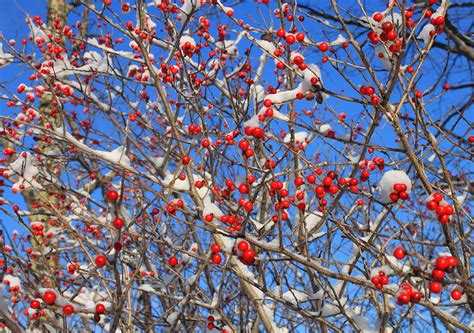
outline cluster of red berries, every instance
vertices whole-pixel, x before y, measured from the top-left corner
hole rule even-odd
[[[190,57],[192,57],[194,53],[197,53],[200,49],[199,45],[193,45],[191,42],[187,41],[181,45],[181,50],[182,50],[184,55]]]
[[[184,207],[184,201],[181,199],[179,199],[175,201],[172,201],[167,205],[166,210],[168,214],[173,215],[175,214],[177,209],[180,209]],[[115,226],[115,223],[114,224]]]
[[[169,67],[167,63],[164,62],[160,64],[160,68],[161,70],[159,74],[162,79],[163,83],[170,83],[174,81],[174,77],[181,69],[182,71],[182,66],[179,64],[170,66]],[[148,79],[147,75],[140,76],[140,74],[139,73],[137,77],[136,75],[136,80],[139,81],[145,81],[145,83]],[[199,127],[201,126],[196,126]]]
[[[220,217],[220,222],[228,225],[229,227],[228,226],[229,231],[233,232],[235,231],[239,231],[241,230],[241,226],[240,223],[244,220],[242,219],[244,218],[231,215],[224,215]]]
[[[376,95],[375,94],[375,89],[371,86],[362,86],[359,88],[359,92],[363,95],[369,96],[370,97],[370,101],[372,105],[376,105],[378,104],[380,100],[378,96]]]
[[[400,199],[402,200],[406,200],[409,199],[409,196],[406,191],[407,191],[407,185],[402,183],[395,183],[393,186],[393,188],[394,192],[390,193],[390,199],[395,202],[396,201]]]
[[[365,181],[369,178],[370,174],[370,171],[372,171],[378,168],[380,171],[384,169],[384,159],[380,157],[375,156],[372,160],[366,159],[365,160],[360,162],[359,164],[359,168],[361,169],[360,181]]]
[[[9,291],[14,293],[20,290],[20,286],[18,285],[10,285],[10,280],[6,278],[3,281],[4,284],[9,285],[9,289],[8,289]]]
[[[289,219],[289,215],[288,214],[285,210],[289,208],[291,205],[291,200],[286,199],[279,202],[275,203],[274,207],[277,212],[281,210],[280,214],[281,220],[287,220]],[[276,223],[277,221],[278,223],[278,214],[273,216],[272,217],[272,221]]]
[[[210,316],[208,316],[207,320],[208,322],[207,327],[210,331],[211,330],[215,328],[215,319],[211,314]]]
[[[435,16],[437,17],[432,17],[430,18],[430,22],[436,29],[438,34],[440,34],[442,33],[444,28],[443,27],[445,20],[444,16]]]
[[[242,240],[236,245],[238,246],[233,248],[233,254],[238,256],[239,259],[243,264],[248,265],[253,265],[255,261],[255,254],[254,250],[251,249],[249,243],[246,241]]]
[[[252,136],[257,139],[262,139],[265,137],[265,133],[263,129],[259,127],[251,127],[249,126],[244,129],[246,135],[251,136]]]
[[[407,283],[403,283],[400,287],[400,290],[397,296],[397,304],[402,305],[408,304],[411,300],[412,303],[417,303],[421,300],[422,296],[422,294],[411,286],[411,285]]]
[[[375,285],[376,289],[382,290],[383,286],[388,284],[389,282],[389,278],[385,273],[384,271],[380,271],[379,270],[378,275],[374,276],[371,278],[371,282]]]
[[[301,32],[299,32],[295,34],[288,32],[285,29],[281,28],[282,29],[278,29],[276,32],[277,37],[284,38],[287,44],[293,44],[296,42],[303,42],[305,38],[305,34]]]
[[[251,212],[253,209],[253,203],[251,201],[247,201],[243,198],[239,198],[238,200],[238,204],[242,207],[248,212]]]
[[[326,177],[323,178],[322,183],[322,184],[317,185],[315,189],[315,192],[319,200],[321,206],[323,207],[327,205],[327,200],[325,199],[324,198],[326,194],[330,194],[333,195],[337,194],[339,190],[339,186],[338,185],[333,183],[337,178],[337,174],[335,172],[331,171],[329,172],[328,172]]]
[[[359,181],[355,178],[339,178],[338,183],[339,185],[344,186],[348,186],[350,191],[353,193],[357,193],[359,190],[359,186],[358,188]]]
[[[96,313],[95,313],[93,318],[95,322],[99,322],[101,318],[100,319],[100,315],[105,313],[106,309],[104,304],[100,303],[99,302],[96,306],[95,311],[96,309]]]
[[[303,71],[304,70],[308,67],[307,66],[304,62],[303,56],[297,55],[292,58],[292,63],[296,65],[299,69]]]
[[[78,270],[80,268],[79,264],[72,262],[74,263],[68,263],[67,267],[69,274],[74,275],[76,270]]]
[[[445,257],[438,257],[435,263],[435,267],[432,271],[432,276],[436,281],[432,281],[429,286],[430,292],[437,294],[441,293],[442,289],[442,285],[439,281],[443,280],[445,276],[446,272],[450,273],[454,271],[454,268],[459,264],[456,258],[452,256],[447,256]]]
[[[253,149],[250,148],[250,144],[249,141],[245,140],[241,140],[239,143],[239,147],[245,155],[248,158],[253,156],[254,154],[254,153]],[[247,134],[247,132],[249,127],[248,126],[245,130]],[[253,129],[250,130],[253,132]],[[262,131],[263,133],[263,130]]]
[[[45,316],[46,314],[45,310],[43,309],[41,309],[41,303],[39,300],[35,299],[34,298],[31,302],[30,300],[30,308],[39,312],[32,313],[31,316],[32,319],[38,319],[39,316]],[[24,311],[24,315],[27,316],[31,313],[26,309]]]
[[[272,108],[266,108],[263,113],[261,111],[258,115],[258,119],[260,122],[264,122],[268,119],[272,119],[274,115],[274,109]]]
[[[234,145],[235,143],[234,139],[239,135],[239,131],[237,130],[235,130],[230,133],[225,135],[226,144],[229,145]]]
[[[232,180],[228,178],[225,182],[226,188],[222,189],[221,194],[222,197],[229,197],[231,193],[235,191],[237,189],[242,194],[247,194],[249,191],[250,187],[255,181],[255,177],[251,175],[250,174],[247,178],[247,182],[240,183],[238,187],[238,189],[236,186]],[[220,189],[217,185],[214,188],[214,194],[217,195]],[[240,204],[243,205],[243,203]]]
[[[389,21],[384,21],[380,26],[383,32],[379,35],[374,31],[370,31],[367,35],[372,44],[376,44],[380,41],[384,43],[389,42],[388,48],[392,53],[396,53],[400,51],[402,43],[402,40],[398,36],[398,32],[397,34],[396,28],[393,23]],[[383,15],[380,13],[375,13],[372,18],[377,22],[381,22],[383,19]],[[411,25],[415,23],[410,19],[409,21]]]
[[[43,234],[44,227],[42,223],[32,223],[31,225],[31,229],[32,229],[35,236],[42,236]]]
[[[454,209],[452,205],[448,205],[443,199],[443,197],[441,193],[437,192],[435,193],[434,193],[430,196],[431,198],[426,204],[427,209],[430,210],[435,211],[438,217],[438,221],[442,224],[446,224],[450,220],[450,216],[454,214]]]
[[[221,263],[222,259],[222,257],[220,253],[219,253],[221,250],[219,245],[215,243],[211,245],[211,250],[213,253],[212,257],[212,261],[217,265]]]
[[[279,181],[272,181],[270,184],[270,194],[272,197],[276,195],[278,193],[280,197],[282,197],[283,198],[288,196],[289,195],[289,191],[288,190],[284,188],[284,186],[283,182]]]
[[[197,135],[201,133],[202,129],[203,128],[199,125],[191,124],[188,126],[188,131],[193,135]]]
[[[55,292],[51,290],[47,290],[43,295],[43,301],[48,305],[54,305],[56,301],[57,297]],[[68,304],[68,305],[63,306],[63,314],[67,316],[73,314],[75,310],[73,306]],[[33,308],[38,308],[40,305],[39,301],[35,300],[33,300],[29,305]]]

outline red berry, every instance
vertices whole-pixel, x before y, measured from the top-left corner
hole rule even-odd
[[[382,25],[382,29],[384,32],[388,32],[392,30],[393,30],[393,24],[390,22],[384,22]]]
[[[438,221],[442,224],[445,224],[449,222],[449,216],[447,215],[442,215],[438,217]]]
[[[285,39],[287,44],[291,44],[295,43],[296,39],[294,35],[292,34],[288,34]]]
[[[38,300],[34,299],[36,300],[32,300],[30,303],[30,307],[33,309],[37,309],[40,307],[41,303]]]
[[[277,36],[282,38],[283,37],[286,35],[286,31],[283,29],[278,29],[276,32],[276,34]]]
[[[45,292],[43,296],[43,300],[46,304],[50,305],[54,304],[56,299],[56,295],[53,291],[49,290]]]
[[[416,303],[417,303],[421,300],[422,296],[422,294],[421,293],[417,291],[413,291],[410,296],[411,302]]]
[[[246,157],[252,157],[254,155],[254,151],[251,149],[247,149],[245,152]]]
[[[455,300],[460,300],[462,297],[462,291],[458,289],[453,289],[451,293],[451,297]]]
[[[74,313],[74,307],[71,305],[65,305],[63,308],[63,312],[66,316],[70,315]]]
[[[120,218],[115,218],[113,222],[114,227],[117,229],[121,229],[124,225],[124,220]]]
[[[211,247],[211,251],[215,253],[220,252],[220,247],[219,245],[215,243],[216,244],[212,244]]]
[[[332,183],[333,179],[329,177],[325,177],[323,180],[323,184],[326,186],[330,186]]]
[[[241,140],[239,143],[239,148],[244,151],[246,151],[249,147],[249,142],[246,140]]]
[[[244,208],[245,210],[249,212],[252,211],[253,207],[253,203],[249,201],[247,201],[246,203],[245,201]]]
[[[433,281],[435,282],[431,282],[429,286],[430,291],[435,294],[439,294],[441,292],[442,288],[442,287],[441,283],[437,282]]]
[[[404,284],[400,284],[402,285],[400,286],[403,290],[411,293],[413,289],[413,287],[408,283],[402,283]]]
[[[398,183],[397,183],[393,185],[393,190],[397,192],[403,191],[402,190],[402,185],[404,184]]]
[[[105,313],[105,307],[102,303],[98,303],[96,306],[96,313],[101,314]]]
[[[403,259],[406,255],[406,252],[404,248],[402,247],[398,247],[394,250],[394,254],[395,258],[399,259],[399,260]]]
[[[329,45],[327,43],[323,42],[322,42],[318,44],[318,47],[321,52],[325,52],[329,49]]]
[[[445,274],[445,272],[443,270],[435,269],[432,272],[432,277],[437,280],[442,280],[444,278]]]
[[[458,265],[458,262],[456,258],[452,256],[450,256],[446,257],[446,258],[448,265],[448,266],[455,267]]]
[[[188,165],[189,164],[191,160],[189,156],[187,155],[186,155],[182,157],[182,161],[184,165]]]
[[[303,178],[301,177],[296,177],[294,181],[294,182],[297,187],[301,186],[304,182]]]
[[[248,249],[244,251],[242,257],[245,261],[250,263],[253,262],[253,261],[255,257],[255,253],[252,249]]]
[[[387,32],[387,39],[391,41],[393,41],[397,38],[397,34],[394,30],[390,30],[392,31]]]
[[[454,209],[452,205],[447,205],[449,206],[445,206],[444,214],[445,213],[447,215],[452,215],[454,213]]]
[[[397,298],[397,303],[400,305],[408,304],[410,301],[410,295],[407,293],[401,293]]]
[[[407,200],[409,197],[407,193],[408,192],[402,191],[400,192],[399,193],[399,198],[402,200]]]
[[[219,253],[215,253],[212,257],[212,261],[217,265],[221,263],[222,259],[222,257]]]
[[[442,201],[443,199],[443,198],[442,194],[441,194],[437,192],[435,193],[434,193],[432,197],[433,197],[433,200],[438,203]]]
[[[111,191],[108,191],[107,195],[107,199],[111,201],[116,201],[118,199],[119,195],[119,193],[118,192],[114,190],[109,190]]]
[[[296,39],[298,42],[302,42],[303,41],[305,37],[304,33],[300,32],[296,34]]]
[[[377,12],[375,13],[374,13],[372,17],[375,20],[373,21],[380,22],[383,18],[383,14],[378,12]]]
[[[442,215],[446,215],[445,210],[445,206],[438,206],[436,209],[436,214],[440,216]]]
[[[378,97],[376,96],[372,96],[371,99],[371,104],[374,105],[378,105],[380,101]]]
[[[240,241],[238,244],[237,249],[243,252],[245,252],[248,248],[249,250],[249,246],[248,242],[244,241]]]
[[[168,262],[170,266],[175,267],[178,263],[178,259],[174,256],[173,256],[169,258]]]
[[[242,194],[247,194],[249,190],[249,188],[247,184],[240,184],[238,190],[239,188],[239,192]]]
[[[104,267],[106,265],[107,261],[106,257],[104,255],[100,255],[96,257],[95,262],[98,267]]]
[[[427,202],[427,209],[430,210],[436,210],[436,209],[438,205],[436,201],[432,200],[431,200]]]
[[[399,197],[398,193],[394,192],[391,192],[389,196],[392,201],[396,201],[400,198]]]
[[[436,261],[435,265],[437,269],[445,271],[449,266],[449,264],[447,259],[443,257],[440,257],[436,259]]]

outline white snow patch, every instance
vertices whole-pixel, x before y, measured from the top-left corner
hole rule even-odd
[[[411,181],[407,174],[403,171],[399,170],[391,170],[386,172],[385,172],[382,178],[379,183],[378,188],[380,194],[382,198],[385,202],[391,202],[390,195],[394,191],[393,186],[398,183],[405,184],[407,188],[406,193],[409,194],[411,193],[412,185]]]

